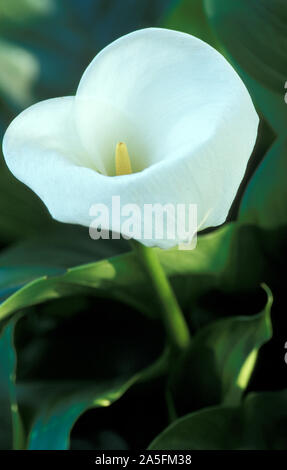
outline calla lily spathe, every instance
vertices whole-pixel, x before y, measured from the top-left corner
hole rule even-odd
[[[242,81],[224,57],[204,42],[188,34],[165,29],[149,28],[130,33],[110,44],[95,57],[82,76],[76,96],[51,99],[36,104],[25,110],[11,123],[4,137],[3,150],[7,165],[17,178],[30,187],[44,202],[53,217],[59,221],[89,226],[91,222],[90,207],[96,203],[111,205],[112,196],[119,195],[123,204],[135,203],[141,208],[145,204],[197,204],[198,222],[202,228],[223,224],[243,176],[257,136],[258,118],[251,99]],[[115,177],[115,148],[119,142],[125,142],[129,152],[133,173]],[[184,240],[152,240],[139,240],[147,246],[169,247]],[[117,230],[110,217],[108,229]]]

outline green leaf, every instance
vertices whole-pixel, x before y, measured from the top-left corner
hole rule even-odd
[[[255,365],[259,348],[272,337],[272,329],[270,315],[272,300],[272,293],[266,286],[265,288],[268,298],[264,310],[257,315],[245,316],[233,316],[214,322],[203,328],[194,336],[192,343],[184,358],[176,367],[171,383],[176,409],[182,414],[204,407],[223,403],[227,405],[238,405],[247,387]]]
[[[70,433],[76,421],[83,413],[92,408],[106,407],[110,406],[119,399],[136,383],[144,379],[145,372],[142,371],[125,381],[103,385],[96,382],[91,384],[87,383],[79,383],[63,384],[59,383],[51,384],[47,383],[35,388],[27,387],[26,393],[32,394],[42,398],[42,406],[37,410],[35,419],[29,433],[28,442],[28,450],[65,450],[69,448],[70,442]],[[47,390],[54,392],[49,396]]]
[[[284,101],[287,63],[285,51],[287,46],[286,24],[287,14],[287,6],[285,0],[260,0],[237,0],[230,2],[223,0],[204,0],[207,14],[219,40],[224,47],[232,63],[245,82],[260,111],[264,114],[266,118],[277,133],[286,133],[287,107]]]
[[[251,227],[241,227],[234,224],[229,224],[211,233],[199,237],[196,249],[190,251],[170,250],[157,250],[161,263],[171,282],[183,309],[192,310],[195,299],[214,288],[220,288],[224,291],[231,291],[248,288],[257,288],[260,283],[264,266],[264,261],[258,245],[255,230]],[[4,319],[19,309],[40,303],[49,300],[79,293],[87,293],[101,297],[106,297],[126,303],[149,315],[157,314],[158,306],[152,295],[146,275],[134,254],[130,252],[125,254],[78,267],[72,268],[63,274],[48,277],[44,276],[27,284],[15,292],[0,305],[0,320]],[[246,263],[250,266],[246,274]],[[15,267],[15,276],[17,276],[17,267]]]
[[[173,423],[158,436],[154,440],[148,449],[152,450],[268,450],[287,450],[286,436],[287,418],[287,390],[277,392],[267,392],[248,395],[241,406],[235,407],[220,406],[201,410],[183,417]]]
[[[48,230],[60,224],[53,220],[40,200],[25,186],[16,180],[15,178],[2,163],[3,159],[0,150],[0,240],[4,242],[18,240],[22,240],[44,230]]]
[[[71,430],[76,421],[83,413],[92,408],[107,408],[123,396],[132,386],[159,376],[166,371],[168,353],[161,354],[163,347],[163,338],[160,325],[130,310],[118,308],[116,312],[110,302],[103,303],[97,302],[95,312],[91,307],[95,304],[92,299],[86,309],[81,305],[78,312],[63,314],[63,304],[54,303],[48,311],[43,305],[20,319],[15,332],[15,343],[18,357],[17,378],[17,398],[28,438],[27,448],[35,450],[59,450],[68,448]],[[95,430],[101,431],[99,424],[95,421]]]
[[[7,450],[12,448],[20,450],[24,445],[24,433],[21,418],[19,414],[18,405],[16,397],[15,384],[16,356],[13,342],[14,330],[14,323],[10,322],[3,330],[0,337],[0,418],[1,425],[0,428],[0,449]]]
[[[129,244],[124,239],[116,240],[105,240],[101,239],[96,241],[92,240],[89,236],[88,229],[83,227],[66,224],[60,224],[56,230],[48,231],[40,237],[35,237],[21,243],[16,244],[10,248],[1,252],[0,261],[0,303],[12,294],[30,282],[42,276],[51,276],[65,273],[68,267],[100,259],[122,253],[130,250]]]
[[[287,222],[287,188],[286,184],[287,160],[287,137],[277,139],[266,155],[256,171],[248,185],[243,197],[239,213],[239,221],[242,223],[247,223],[256,225],[261,228],[270,230],[286,226]]]
[[[69,268],[80,265],[121,254],[130,251],[130,245],[125,239],[107,239],[91,240],[88,228],[77,225],[63,224],[59,224],[54,230],[48,230],[40,236],[32,237],[20,243],[16,243],[7,249],[2,251],[0,257],[0,265],[3,267],[24,267],[31,266],[31,269],[35,269],[40,266],[44,266],[57,269]]]
[[[2,302],[12,294],[33,280],[38,278],[43,275],[48,276],[46,275],[58,274],[64,270],[56,268],[35,266],[14,267],[0,267],[0,302]]]
[[[243,227],[238,229],[236,224],[230,224],[210,234],[199,237],[198,244],[195,250],[188,251],[172,250],[157,250],[163,267],[171,281],[177,296],[183,308],[191,308],[195,297],[200,295],[212,288],[221,286],[223,290],[229,290],[247,287],[256,288],[260,281],[262,266],[262,260],[252,229]],[[33,305],[52,299],[82,293],[111,298],[128,304],[149,315],[157,313],[158,309],[155,299],[151,295],[145,272],[133,253],[128,253],[93,263],[73,268],[58,276],[44,276],[27,284],[15,292],[0,305],[0,320],[4,319],[19,309]],[[253,262],[247,275],[245,269],[246,263],[252,258]],[[241,246],[249,242],[249,247],[242,253]],[[17,276],[17,267],[15,267],[15,276]]]
[[[0,440],[0,448],[5,449],[17,449],[22,448],[48,450],[67,449],[69,445],[70,433],[73,426],[80,415],[89,409],[109,406],[124,395],[133,385],[153,379],[165,373],[167,366],[168,352],[166,351],[159,357],[163,347],[163,338],[157,326],[142,316],[136,317],[134,312],[107,310],[103,316],[98,303],[97,315],[81,306],[78,314],[62,315],[63,304],[60,315],[56,304],[51,310],[30,311],[28,316],[22,316],[17,323],[15,331],[15,349],[13,344],[14,326],[9,324],[4,328],[0,341],[0,355],[1,359],[0,378],[1,385],[0,404],[1,427]],[[16,350],[17,352],[17,383],[16,380]],[[108,341],[101,341],[106,333]]]

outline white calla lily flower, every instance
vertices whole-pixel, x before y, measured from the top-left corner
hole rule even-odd
[[[41,198],[57,221],[91,226],[90,208],[99,202],[110,208],[113,195],[120,196],[122,205],[134,203],[141,209],[147,204],[196,204],[198,223],[202,229],[223,223],[242,179],[256,139],[258,124],[258,117],[245,85],[224,57],[204,42],[188,34],[165,29],[149,28],[133,32],[120,38],[105,48],[95,57],[82,76],[76,96],[51,99],[33,105],[20,114],[11,124],[6,132],[3,143],[3,151],[9,169]],[[165,235],[162,240],[144,238],[139,235],[138,240],[147,246],[169,247],[185,241],[178,238],[170,241]],[[105,229],[119,231],[118,221],[110,218]],[[121,164],[115,156],[119,151],[119,143],[124,143],[122,155],[127,155]]]

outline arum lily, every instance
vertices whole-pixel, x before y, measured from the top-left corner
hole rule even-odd
[[[25,110],[11,123],[4,137],[3,150],[7,165],[16,177],[34,190],[44,202],[53,217],[59,221],[89,226],[91,222],[90,207],[100,202],[110,208],[113,195],[120,195],[122,205],[136,203],[140,209],[146,204],[196,204],[198,223],[202,229],[223,223],[242,179],[256,139],[258,118],[250,97],[242,81],[223,56],[207,44],[190,35],[170,30],[149,28],[137,31],[120,38],[101,51],[84,72],[75,96],[50,99],[36,104]],[[139,236],[138,240],[147,246],[157,245],[164,248],[181,243],[181,239],[149,239]],[[104,229],[119,230],[118,224],[111,217]]]
[[[51,99],[32,106],[19,115],[8,128],[4,137],[3,148],[7,165],[16,177],[33,189],[44,202],[54,218],[60,221],[90,226],[91,222],[90,208],[99,203],[110,209],[114,196],[120,196],[122,205],[135,203],[142,213],[146,204],[197,205],[197,224],[202,228],[219,225],[224,222],[241,180],[256,139],[258,118],[249,95],[242,81],[225,59],[207,44],[187,34],[163,29],[143,29],[124,36],[111,44],[96,56],[82,76],[76,96]],[[190,343],[189,330],[174,293],[154,251],[148,247],[156,245],[165,248],[186,241],[177,234],[172,240],[164,233],[161,239],[143,236],[140,230],[135,239],[142,243],[133,242],[134,251],[145,270],[158,302],[169,341],[175,351],[184,351]],[[113,217],[101,222],[101,229],[120,231],[124,235],[129,235],[119,224],[119,217]],[[175,212],[174,221],[179,227],[185,223],[185,214]]]

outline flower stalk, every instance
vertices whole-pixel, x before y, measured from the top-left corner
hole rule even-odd
[[[149,279],[152,286],[161,310],[161,317],[170,343],[173,348],[179,352],[185,351],[188,347],[190,343],[190,333],[185,319],[172,288],[158,258],[156,251],[152,248],[147,247],[140,243],[132,239],[131,244],[136,255],[140,261]]]

